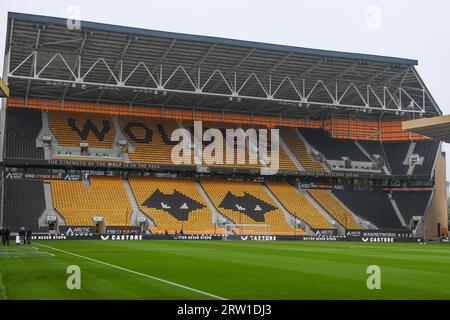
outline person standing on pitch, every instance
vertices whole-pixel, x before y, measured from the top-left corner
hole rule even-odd
[[[19,244],[25,244],[26,240],[25,238],[26,234],[26,231],[24,227],[21,227],[19,230],[18,234],[19,236]]]
[[[26,231],[26,243],[27,245],[31,245],[32,231],[31,227],[28,227]]]
[[[4,234],[5,240],[4,245],[10,246],[9,245],[9,243],[10,231],[6,226],[4,229]]]
[[[2,225],[0,228],[0,235],[2,240],[2,244],[5,245],[6,245],[5,238],[5,229]]]

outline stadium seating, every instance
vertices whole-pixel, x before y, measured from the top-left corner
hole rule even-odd
[[[374,189],[374,190],[361,191],[347,190],[342,191],[340,190],[334,190],[333,193],[350,209],[366,220],[374,224],[377,228],[384,229],[401,229],[402,226],[398,217],[395,212],[386,192]]]
[[[60,146],[75,146],[79,147],[81,142],[87,142],[89,147],[108,148],[112,148],[115,135],[115,130],[112,119],[110,116],[85,113],[74,113],[66,112],[50,111],[48,114],[49,127],[58,142]]]
[[[90,185],[88,186],[81,181],[51,181],[51,185],[54,207],[64,218],[67,225],[88,226],[93,224],[93,216],[102,216],[106,226],[126,226],[130,225],[132,208],[122,180],[118,177],[100,176],[92,176],[90,179]]]
[[[361,227],[356,221],[352,213],[335,198],[330,190],[311,189],[307,191],[321,206],[343,226],[347,229],[360,229]]]
[[[284,128],[280,130],[280,134],[282,138],[286,143],[290,149],[300,162],[306,171],[319,172],[323,172],[324,168],[322,164],[318,161],[312,158],[308,153],[304,142],[298,135],[295,128]]]
[[[46,208],[45,202],[43,182],[39,181],[11,180],[4,180],[3,225],[7,226],[12,232],[17,232],[20,227],[31,228],[35,233],[38,229],[38,220],[39,218]]]
[[[359,140],[358,142],[367,152],[371,157],[374,157],[374,155],[378,155],[379,157],[383,159],[386,165],[389,166],[387,162],[387,157],[385,151],[381,142],[377,141],[363,140]]]
[[[91,157],[93,156],[85,157],[70,156],[64,155],[65,156],[59,155],[54,155],[51,159],[58,160],[62,160],[81,161],[104,162],[106,161],[109,162],[118,162],[116,163],[124,162],[124,159],[119,159],[107,157]]]
[[[393,191],[393,197],[407,225],[413,216],[423,216],[431,195],[431,191]]]
[[[223,155],[223,164],[211,165],[211,166],[231,168],[248,168],[252,169],[261,168],[259,157],[256,164],[249,163],[248,150],[247,145],[245,149],[241,148],[236,148],[236,140],[235,143],[234,164],[230,164],[226,163],[226,145],[225,141],[226,133],[226,129],[233,129],[242,128],[244,131],[250,128],[249,126],[239,126],[232,124],[225,123],[221,123],[203,122],[203,130],[205,131],[209,128],[216,128],[220,130],[224,138]],[[284,148],[280,144],[279,149],[279,169],[284,170],[288,170],[297,171],[298,169],[292,161]],[[183,126],[191,131],[191,134],[193,134],[193,122],[184,122]],[[267,143],[268,152],[270,155],[270,132],[268,129],[268,136]],[[241,164],[237,163],[238,156],[244,156],[245,162]],[[267,129],[262,127],[252,126],[256,131],[258,136],[258,129]],[[204,142],[202,147],[204,147],[211,142]],[[204,160],[208,160],[205,157]]]
[[[413,153],[414,153],[424,157],[423,165],[416,165],[413,171],[413,174],[425,174],[430,175],[436,158],[436,154],[439,147],[439,141],[430,141],[427,140],[423,141],[417,141]]]
[[[166,231],[170,233],[178,232],[182,229],[184,233],[202,234],[217,233],[223,233],[223,229],[216,227],[212,220],[212,212],[205,202],[193,180],[182,179],[147,177],[129,177],[129,181],[133,191],[141,210],[151,218],[157,226],[150,230],[154,233],[163,233]]]
[[[335,160],[342,160],[342,157],[348,157],[350,160],[355,161],[370,162],[371,160],[367,158],[352,140],[344,139],[334,139],[326,132],[321,129],[301,128],[300,131],[303,136],[313,147],[324,155],[326,159]]]
[[[172,148],[177,142],[170,141],[171,132],[179,127],[175,121],[138,118],[130,118],[120,118],[119,121],[122,132],[132,145],[134,150],[128,152],[131,161],[137,163],[169,164],[173,164],[171,157]]]
[[[409,147],[411,143],[409,140],[405,142],[384,142],[383,145],[384,150],[391,169],[391,173],[395,175],[405,175],[408,170],[409,165],[404,165],[403,163],[406,157]]]
[[[24,109],[8,108],[6,111],[5,146],[5,157],[8,158],[33,159],[44,159],[44,152],[42,148],[36,147],[36,139],[42,127],[42,119],[40,110],[30,109]]]
[[[270,232],[276,234],[292,234],[295,232],[298,234],[304,234],[303,230],[295,230],[287,222],[283,212],[279,209],[264,189],[262,185],[256,182],[250,181],[209,180],[204,178],[201,183],[212,201],[218,210],[235,224],[264,224],[270,226]],[[255,233],[259,232],[255,228]]]
[[[266,182],[267,185],[272,192],[290,213],[306,223],[313,229],[335,229],[322,214],[310,202],[305,196],[295,189],[295,187],[286,182]]]

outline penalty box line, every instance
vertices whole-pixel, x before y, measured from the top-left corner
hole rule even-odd
[[[220,300],[227,300],[226,298],[219,296],[200,290],[180,284],[167,280],[129,269],[115,265],[99,260],[91,258],[74,253],[35,242],[34,244],[48,248],[57,251],[93,262],[114,268],[120,270],[144,277],[167,284],[194,292]]]

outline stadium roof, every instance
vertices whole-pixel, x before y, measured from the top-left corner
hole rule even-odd
[[[417,60],[322,50],[229,39],[141,29],[113,25],[18,13],[9,13],[6,49],[7,58],[6,76],[13,96],[37,97],[72,100],[83,100],[145,105],[178,107],[287,116],[355,115],[408,117],[412,114],[423,116],[441,115],[440,110],[416,70]]]
[[[441,141],[445,142],[450,143],[450,115],[445,115],[443,116],[405,121],[402,124],[403,129],[406,130],[424,135],[435,140]]]

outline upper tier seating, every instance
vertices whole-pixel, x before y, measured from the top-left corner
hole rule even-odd
[[[343,191],[339,190],[333,190],[333,193],[350,209],[356,214],[360,216],[364,219],[374,224],[378,229],[401,229],[402,226],[398,217],[390,201],[386,192],[379,190],[362,191],[346,190]]]
[[[87,142],[89,147],[112,148],[115,136],[115,129],[111,116],[85,113],[76,113],[66,112],[50,111],[48,114],[49,127],[58,142],[60,146],[74,146],[79,147],[81,142]]]
[[[247,126],[238,126],[234,124],[226,123],[217,123],[203,122],[203,132],[210,128],[218,128],[222,133],[224,140],[222,162],[224,163],[211,165],[213,167],[248,168],[261,168],[262,166],[259,160],[260,158],[258,154],[257,162],[253,164],[249,162],[249,154],[248,147],[244,148],[236,148],[237,142],[235,138],[234,164],[230,164],[226,163],[226,129],[236,129],[241,128],[245,131],[251,127]],[[297,171],[297,168],[283,147],[279,144],[279,169],[284,170],[290,170]],[[184,127],[190,130],[193,136],[194,123],[188,121],[183,123]],[[271,155],[270,130],[267,131],[268,136],[267,143],[268,155]],[[245,159],[244,163],[238,163],[237,161],[239,155]],[[255,126],[256,134],[258,137],[258,129],[268,129],[261,127]],[[203,148],[209,144],[212,142],[203,142]],[[215,153],[211,154],[214,158]]]
[[[431,191],[397,191],[393,193],[393,197],[407,225],[413,216],[423,216],[431,195]]]
[[[250,181],[239,181],[213,180],[205,179],[200,182],[214,204],[219,211],[233,222],[237,224],[265,224],[270,226],[270,232],[274,234],[292,234],[295,232],[298,234],[304,234],[303,230],[295,231],[287,222],[283,212],[277,206],[264,189],[262,185],[256,182]],[[255,229],[254,233],[258,233],[257,229]],[[264,232],[260,229],[259,232]]]
[[[124,162],[124,159],[119,159],[108,157],[95,157],[91,156],[87,157],[76,156],[66,155],[60,155],[56,154],[52,156],[52,159],[57,160],[64,160],[79,161],[100,162],[106,162],[104,161],[117,163]]]
[[[372,162],[367,157],[356,145],[352,140],[344,139],[333,139],[330,134],[321,129],[301,128],[300,131],[303,136],[313,147],[324,155],[326,159],[333,160],[342,160],[342,157],[347,157],[353,161]]]
[[[387,142],[383,143],[383,147],[389,163],[391,170],[392,175],[404,175],[407,173],[409,165],[404,165],[403,162],[405,160],[409,147],[411,143],[410,141],[405,141],[401,142]]]
[[[374,157],[374,155],[378,155],[379,157],[383,159],[386,165],[389,166],[387,162],[387,157],[385,151],[381,142],[377,141],[363,140],[359,140],[358,142],[367,152],[371,157]]]
[[[299,192],[295,187],[286,182],[267,182],[266,184],[273,193],[289,212],[309,225],[312,229],[335,229],[313,204],[311,204],[307,197]]]
[[[36,148],[36,139],[42,127],[42,119],[40,110],[19,108],[7,108],[6,113],[5,144],[5,157],[8,158],[33,159],[44,159],[44,152],[43,148]]]
[[[335,198],[332,193],[328,190],[315,189],[311,189],[307,191],[321,206],[343,226],[347,229],[360,229],[361,227],[356,221],[352,213]]]
[[[20,227],[31,228],[35,233],[38,229],[38,219],[46,209],[43,183],[39,181],[11,180],[4,180],[3,225],[7,226],[11,232],[17,232]]]
[[[280,131],[280,135],[286,143],[290,149],[300,162],[306,171],[321,172],[325,171],[323,165],[318,161],[314,159],[308,154],[307,149],[304,142],[297,133],[297,129],[293,128],[281,128]]]
[[[151,177],[129,177],[129,181],[133,191],[141,210],[149,216],[157,226],[150,230],[154,233],[163,233],[166,231],[170,233],[177,232],[181,230],[185,233],[202,234],[223,233],[223,229],[216,227],[212,220],[212,212],[201,195],[194,181],[186,179],[158,178]]]
[[[440,143],[437,141],[425,140],[427,141],[417,141],[413,153],[417,154],[424,157],[424,161],[422,165],[416,165],[413,171],[413,174],[425,174],[430,175],[435,161],[438,148]]]
[[[139,163],[168,164],[173,164],[171,157],[172,147],[178,143],[170,140],[172,131],[179,127],[175,121],[150,119],[142,118],[130,118],[120,118],[119,120],[122,132],[129,141],[133,145],[134,151],[129,151],[128,153],[131,161]]]
[[[90,186],[85,186],[82,181],[51,181],[51,185],[54,207],[64,218],[67,225],[89,226],[93,225],[93,217],[98,216],[102,216],[106,226],[126,226],[130,225],[132,208],[123,182],[119,177],[99,176],[90,176]]]

